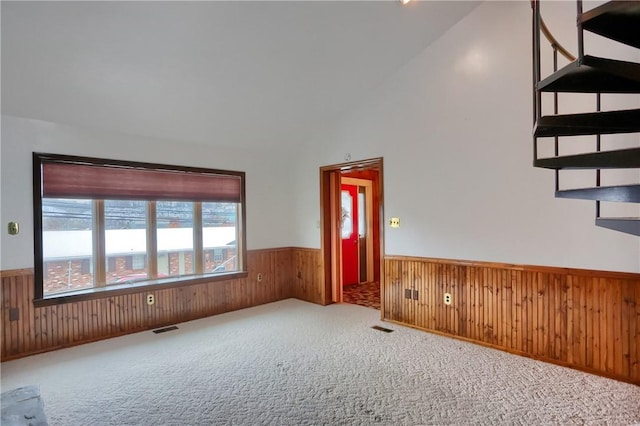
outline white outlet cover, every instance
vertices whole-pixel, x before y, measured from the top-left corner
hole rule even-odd
[[[445,293],[444,296],[444,301],[445,305],[451,305],[452,303],[452,295],[449,293]]]

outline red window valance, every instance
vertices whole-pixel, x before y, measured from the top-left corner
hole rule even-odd
[[[185,168],[171,168],[164,166],[142,163],[122,164],[124,162],[83,158],[82,161],[70,161],[68,156],[62,161],[54,158],[40,157],[42,197],[53,198],[125,199],[148,200],[212,201],[223,202],[242,202],[242,172],[228,172],[234,174],[228,174],[212,170]]]

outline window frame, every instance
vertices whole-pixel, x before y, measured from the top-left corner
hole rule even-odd
[[[34,224],[34,305],[41,306],[126,294],[191,285],[207,282],[226,281],[232,279],[244,278],[248,277],[246,238],[246,207],[245,172],[152,163],[105,159],[33,152],[33,202]],[[218,175],[222,177],[230,177],[239,178],[240,184],[237,218],[237,245],[238,271],[223,273],[198,273],[190,275],[158,278],[132,283],[95,286],[89,288],[44,296],[43,219],[42,214],[43,198],[43,176],[42,172],[44,163],[64,163],[74,165],[110,166],[140,169],[154,171],[167,171],[175,173],[192,173]],[[202,246],[202,222],[200,217],[198,225],[194,222],[194,257],[201,266],[204,262],[204,250]],[[101,265],[106,270],[106,253],[94,253],[94,267]],[[97,225],[101,228],[93,232],[99,234],[104,232],[104,222],[97,219]],[[152,236],[148,236],[148,242],[153,244],[156,252],[157,240]],[[149,216],[155,215],[155,201],[150,201],[154,208],[147,212]],[[146,255],[149,262],[152,257],[148,246]],[[93,204],[103,201],[94,199]],[[193,200],[195,205],[202,202]],[[209,202],[218,202],[216,199]],[[151,224],[147,223],[148,230]]]

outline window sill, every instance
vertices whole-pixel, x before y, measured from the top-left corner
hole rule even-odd
[[[248,272],[242,271],[222,274],[218,274],[178,277],[171,277],[148,281],[110,285],[103,287],[86,289],[67,292],[46,296],[40,299],[34,299],[33,303],[35,307],[39,307],[78,302],[88,300],[105,298],[122,295],[156,291],[205,283],[219,282],[248,277]]]

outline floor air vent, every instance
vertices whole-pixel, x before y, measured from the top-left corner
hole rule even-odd
[[[376,330],[381,331],[388,333],[390,333],[394,331],[394,330],[379,326],[372,326],[372,328]]]
[[[175,330],[179,329],[178,328],[177,326],[172,326],[168,327],[162,328],[154,330],[153,329],[153,333],[157,334]]]

